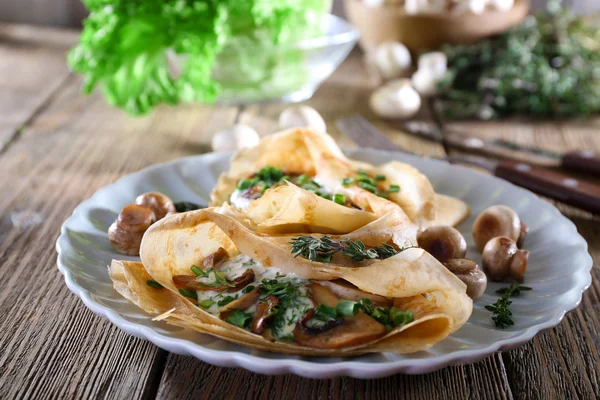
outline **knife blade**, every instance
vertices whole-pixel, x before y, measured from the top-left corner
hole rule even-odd
[[[541,168],[532,166],[527,163],[515,161],[497,161],[478,156],[449,156],[440,158],[453,163],[464,163],[484,168],[495,175],[512,183],[540,194],[600,215],[600,186],[573,178],[567,175]],[[411,154],[393,143],[365,119],[359,116],[336,121],[338,129],[360,146]]]
[[[515,159],[515,152],[525,153],[530,162],[547,166],[558,166],[567,170],[590,174],[594,176],[600,176],[600,153],[589,150],[575,151],[564,153],[560,153],[538,148],[533,146],[522,145],[502,139],[487,140],[452,130],[448,130],[443,133],[434,124],[417,121],[412,121],[402,125],[402,129],[407,132],[421,137],[441,143],[445,141],[450,146],[464,150],[482,152],[492,155]],[[529,158],[532,154],[535,158]]]

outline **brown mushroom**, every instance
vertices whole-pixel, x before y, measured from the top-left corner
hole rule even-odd
[[[306,286],[309,292],[309,296],[314,304],[323,304],[331,307],[335,307],[339,303],[339,299],[330,289],[326,287],[316,283],[312,283]]]
[[[513,257],[510,263],[509,270],[509,276],[521,284],[524,280],[524,276],[527,268],[528,260],[530,252],[527,250],[518,250]]]
[[[377,339],[383,336],[387,333],[386,327],[372,318],[361,312],[351,317],[344,317],[333,320],[322,327],[318,328],[311,328],[306,325],[306,322],[311,319],[316,309],[309,309],[299,321],[293,333],[295,339],[298,344],[312,348],[331,349],[343,348],[357,345]],[[326,325],[327,329],[323,330]]]
[[[211,286],[199,281],[196,276],[188,275],[177,275],[173,276],[173,283],[179,288],[197,291],[232,292],[238,291],[255,281],[255,274],[252,269],[248,269],[240,276],[232,280],[227,280],[228,284],[224,284],[219,286]]]
[[[501,281],[510,275],[510,265],[514,255],[517,253],[518,249],[515,241],[509,237],[501,236],[500,237],[496,237],[488,241],[483,250],[482,259],[482,264],[485,271],[492,280]]]
[[[219,311],[219,319],[226,320],[235,310],[244,310],[249,308],[255,304],[259,299],[260,296],[259,287],[255,287],[253,290],[245,294],[239,298],[235,300],[222,307]]]
[[[225,260],[227,258],[228,254],[226,250],[222,247],[219,247],[216,252],[212,253],[203,260],[203,269],[213,268],[221,262]]]
[[[525,222],[521,221],[520,232],[519,237],[517,240],[517,247],[522,248],[524,244],[524,241],[529,232],[529,228],[527,224]]]
[[[472,232],[476,245],[481,252],[488,241],[495,237],[504,236],[516,241],[518,240],[521,234],[521,222],[516,212],[509,207],[502,205],[496,205],[488,208],[481,213],[476,219],[472,228]]]
[[[251,330],[253,333],[260,334],[263,332],[265,323],[273,314],[279,305],[280,302],[277,296],[269,295],[262,301],[258,304],[257,309],[257,315],[253,321]]]
[[[156,220],[160,220],[166,216],[177,212],[174,204],[172,200],[167,196],[163,194],[155,192],[147,192],[137,197],[135,203],[138,205],[146,207],[150,209],[154,213]]]
[[[463,258],[459,258],[448,260],[444,265],[463,282],[467,285],[467,295],[474,300],[475,300],[481,297],[485,291],[487,286],[487,277],[476,262],[472,260]]]
[[[155,221],[155,217],[152,211],[145,207],[134,204],[131,204],[123,208],[116,221],[110,227],[108,231],[108,237],[112,245],[118,252],[129,255],[139,255],[140,244],[144,233]]]
[[[417,240],[420,247],[429,253],[441,262],[444,262],[450,259],[457,258],[461,258],[466,255],[467,245],[465,239],[458,230],[450,226],[433,226],[420,233]]]
[[[392,301],[385,297],[361,291],[353,285],[343,280],[339,279],[332,281],[319,281],[318,285],[324,286],[330,290],[335,295],[342,299],[354,301],[359,301],[364,298],[369,299],[375,306],[384,307],[392,307]]]

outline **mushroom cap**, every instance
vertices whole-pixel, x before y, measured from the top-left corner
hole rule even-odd
[[[441,262],[445,262],[448,260],[455,258],[462,258],[466,255],[467,247],[466,241],[460,232],[451,226],[432,226],[419,234],[418,239],[418,245]]]
[[[519,238],[517,240],[517,247],[522,248],[524,244],[524,241],[529,232],[529,228],[527,224],[525,222],[521,221],[520,232]]]
[[[488,241],[483,250],[482,259],[482,264],[485,271],[492,280],[501,281],[509,275],[510,271],[510,264],[513,257],[517,252],[518,248],[515,241],[509,237],[501,236],[500,237],[496,237]]]
[[[136,204],[149,208],[153,212],[157,221],[163,218],[167,215],[176,213],[177,212],[174,204],[172,200],[167,196],[161,193],[155,192],[147,192],[140,195],[136,198]]]
[[[467,285],[467,295],[474,300],[475,300],[481,297],[487,288],[487,277],[475,261],[463,258],[459,258],[455,259],[452,259],[445,263],[444,265],[464,283]]]
[[[109,227],[108,234],[109,241],[118,252],[128,255],[139,255],[140,244],[144,233],[156,220],[153,212],[148,208],[135,204],[131,204],[123,208],[123,209],[113,224]]]
[[[512,278],[518,282],[522,283],[524,280],[524,276],[527,269],[528,260],[530,252],[527,250],[518,250],[513,257],[510,263],[509,273]]]
[[[286,129],[302,127],[307,127],[323,133],[327,130],[325,121],[318,111],[311,107],[304,105],[294,105],[284,109],[279,116],[279,125],[281,129]]]
[[[495,205],[488,208],[478,215],[472,227],[472,232],[476,245],[481,252],[488,241],[495,237],[505,236],[517,242],[521,232],[521,224],[520,219],[516,212],[509,207],[502,205]]]

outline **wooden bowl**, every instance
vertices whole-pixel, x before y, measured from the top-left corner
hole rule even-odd
[[[435,49],[446,43],[453,44],[461,44],[472,43],[491,35],[500,33],[520,23],[528,13],[530,0],[515,0],[514,7],[507,11],[487,10],[481,14],[466,13],[462,14],[422,14],[408,15],[400,5],[387,5],[380,7],[367,7],[361,0],[345,0],[345,8],[348,20],[359,29],[361,35],[360,44],[363,49],[368,52],[380,43],[388,41],[399,41],[408,47],[411,51],[416,52],[428,49]]]

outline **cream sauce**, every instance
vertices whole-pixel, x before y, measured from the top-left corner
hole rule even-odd
[[[240,255],[232,259],[226,261],[217,268],[228,280],[232,280],[240,276],[249,269],[253,269],[255,276],[255,280],[249,285],[258,286],[263,279],[276,279],[280,282],[290,281],[295,285],[306,285],[310,283],[309,281],[300,279],[293,274],[284,274],[281,269],[274,267],[266,267],[246,255]],[[315,306],[308,296],[308,290],[301,286],[299,289],[300,294],[294,307],[289,307],[285,309],[284,317],[286,322],[277,333],[277,337],[287,336],[291,335],[296,325],[298,318],[303,315],[305,311]],[[237,299],[245,294],[242,289],[235,292],[197,291],[198,303],[200,303],[204,300],[211,300],[216,302],[208,307],[200,307],[204,310],[216,316],[225,304],[219,305],[218,302],[228,298],[230,295],[233,299]],[[257,310],[257,303],[242,311],[250,313],[255,317]],[[206,283],[211,283],[210,277],[202,280]]]

